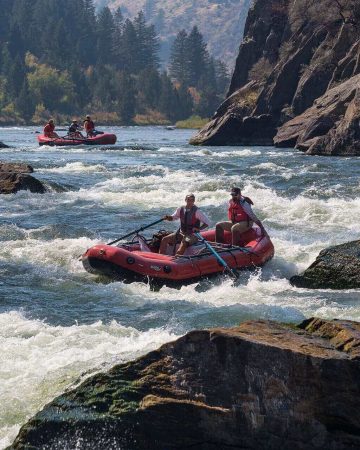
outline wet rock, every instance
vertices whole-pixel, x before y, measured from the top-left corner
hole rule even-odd
[[[293,276],[290,281],[293,286],[314,289],[356,289],[360,288],[360,240],[328,248],[320,252],[314,263],[312,264],[300,275]]]
[[[35,448],[72,448],[75,442],[80,443],[83,450],[96,448],[146,450],[193,448],[203,450],[233,448],[260,449],[342,449],[359,448],[360,442],[360,323],[334,320],[308,319],[297,327],[266,321],[251,321],[229,329],[218,328],[193,332],[133,362],[116,366],[108,372],[91,377],[74,390],[66,392],[48,405],[22,428],[11,449],[15,450]]]
[[[0,141],[0,148],[11,148],[9,146]]]
[[[9,194],[14,193],[20,190],[29,190],[34,193],[44,193],[46,190],[45,186],[38,180],[32,176],[27,174],[33,173],[33,169],[30,165],[19,163],[0,163],[0,194]]]
[[[273,145],[273,138],[276,133],[276,127],[270,115],[250,116],[242,117],[235,113],[228,113],[211,122],[199,133],[190,140],[191,145],[242,145],[265,146],[269,146]]]

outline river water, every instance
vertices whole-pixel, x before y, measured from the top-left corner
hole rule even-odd
[[[16,148],[0,150],[0,160],[10,162],[28,162],[36,169],[35,176],[49,186],[50,191],[43,195],[24,192],[0,197],[0,449],[11,443],[23,423],[57,395],[93,373],[135,358],[195,328],[235,325],[245,320],[261,318],[297,323],[311,316],[360,320],[360,291],[316,291],[292,288],[287,280],[292,275],[306,268],[324,247],[360,238],[360,158],[308,157],[297,151],[262,147],[191,147],[187,143],[193,132],[186,130],[167,130],[161,127],[121,127],[112,129],[118,136],[118,144],[113,147],[50,148],[37,146],[35,128],[0,128],[0,140]],[[255,203],[254,209],[263,222],[274,242],[276,255],[262,270],[242,273],[240,283],[234,287],[228,278],[203,290],[195,284],[176,290],[164,287],[160,292],[153,292],[144,284],[103,283],[85,271],[77,257],[94,244],[114,239],[144,224],[151,223],[182,204],[185,193],[194,192],[200,205],[214,223],[225,218],[229,189],[237,184]],[[177,224],[165,224],[166,229],[174,229]],[[144,233],[149,237],[156,229]]]

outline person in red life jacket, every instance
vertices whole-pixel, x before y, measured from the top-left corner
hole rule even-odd
[[[260,228],[264,236],[266,232],[261,222],[253,212],[251,206],[253,203],[250,198],[242,196],[240,188],[234,186],[231,191],[231,195],[232,199],[229,201],[228,216],[229,221],[220,222],[216,224],[216,242],[220,243],[224,243],[224,231],[231,231],[232,235],[232,245],[239,245],[241,236],[245,232],[252,228],[253,224],[256,223]]]
[[[58,134],[54,131],[55,129],[54,119],[49,119],[48,123],[45,126],[43,132],[44,136],[50,138],[59,138]]]
[[[210,222],[206,215],[195,205],[195,198],[194,194],[188,194],[185,198],[186,205],[178,208],[172,215],[165,215],[164,220],[172,221],[175,220],[180,220],[180,229],[176,232],[164,237],[161,242],[159,252],[160,253],[165,255],[168,245],[174,245],[180,242],[180,245],[175,255],[177,256],[183,255],[186,249],[197,242],[198,238],[193,234],[208,227]]]
[[[86,115],[86,118],[83,123],[84,128],[87,134],[87,137],[91,137],[95,135],[96,135],[94,122],[91,119],[90,115]]]

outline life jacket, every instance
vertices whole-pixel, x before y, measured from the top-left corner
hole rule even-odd
[[[180,229],[183,234],[192,234],[194,228],[199,228],[200,226],[200,222],[196,217],[196,212],[198,208],[197,206],[193,206],[190,210],[186,210],[186,208],[182,207],[180,211],[180,220],[181,224]]]
[[[88,119],[87,118],[84,122],[84,126],[86,131],[88,132],[92,132],[90,131],[94,130],[95,126],[93,121]]]
[[[68,131],[70,132],[68,133],[73,133],[77,132],[77,131],[79,127],[79,125],[75,123],[71,123],[71,124]]]
[[[249,223],[250,219],[248,215],[244,209],[242,205],[245,201],[251,205],[253,204],[252,200],[250,198],[246,197],[242,197],[239,202],[232,200],[229,201],[228,215],[228,219],[233,223],[237,223],[239,222],[246,221]]]
[[[54,133],[55,125],[51,123],[47,123],[44,128],[44,134],[45,136],[49,136],[53,131]]]

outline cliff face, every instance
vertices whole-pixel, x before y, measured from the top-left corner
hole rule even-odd
[[[244,39],[241,45],[228,96],[215,114],[211,122],[192,139],[192,144],[223,145],[233,144],[272,145],[274,141],[279,146],[298,145],[300,150],[308,151],[312,147],[309,153],[324,153],[329,144],[333,149],[327,154],[360,154],[359,143],[359,131],[355,125],[359,112],[359,98],[360,48],[360,5],[357,1],[313,0],[256,0],[246,22]],[[303,129],[297,133],[296,117],[306,114],[310,122],[317,118],[317,105],[324,101],[323,96],[333,89],[333,107],[330,113],[324,113],[324,119],[321,123],[309,124],[311,129]],[[255,122],[262,121],[266,126],[247,127],[248,116]],[[321,139],[304,145],[304,134]],[[342,102],[338,108],[336,95],[341,92]],[[340,150],[334,150],[341,141]],[[352,101],[352,108],[346,110]],[[290,129],[293,137],[289,140]]]
[[[78,387],[57,398],[22,428],[11,449],[55,449],[60,448],[145,450],[192,448],[207,450],[234,448],[259,449],[341,449],[360,448],[360,328],[359,323],[333,320],[308,319],[297,327],[263,321],[252,321],[233,328],[195,331],[133,362],[115,367],[108,372],[91,377]]]

